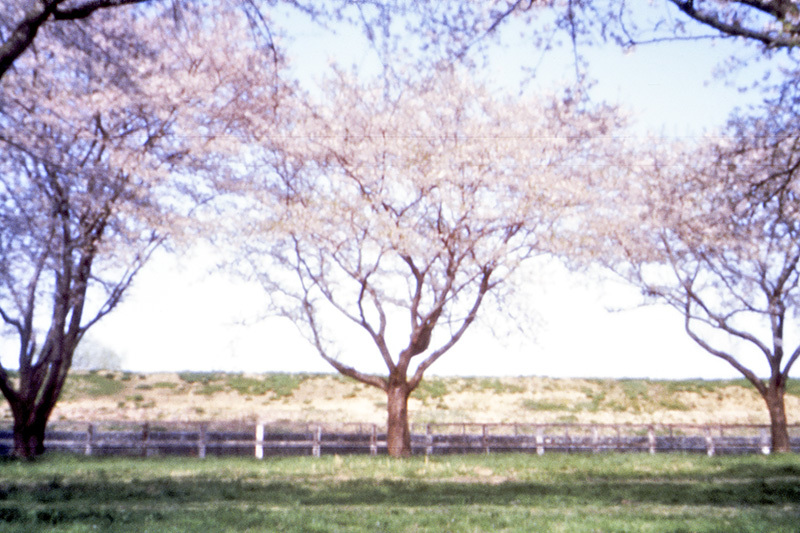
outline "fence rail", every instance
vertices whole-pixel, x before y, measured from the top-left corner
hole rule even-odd
[[[264,457],[286,455],[359,454],[386,454],[385,428],[374,424],[323,424],[309,423],[157,422],[52,422],[44,439],[47,450],[94,455],[174,455],[204,457],[208,455]],[[431,423],[412,425],[412,449],[415,454],[484,453],[515,452],[533,453],[614,452],[638,452],[653,453],[676,452],[719,454],[770,453],[769,427],[762,425],[720,425],[546,424],[461,423],[457,424]],[[0,426],[0,455],[9,455],[13,447],[12,428]],[[800,453],[800,424],[790,427],[792,450]]]

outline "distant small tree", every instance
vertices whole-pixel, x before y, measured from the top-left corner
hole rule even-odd
[[[119,353],[105,345],[93,339],[84,337],[81,342],[77,347],[73,355],[72,368],[76,370],[122,370],[123,366],[123,358]]]
[[[427,78],[386,84],[386,80],[369,85],[343,74],[325,87],[325,98],[319,105],[297,106],[290,135],[263,160],[253,159],[246,181],[233,183],[242,193],[234,229],[248,272],[265,284],[273,311],[292,319],[315,347],[322,358],[341,373],[387,393],[388,452],[396,458],[411,453],[408,411],[408,397],[419,385],[426,371],[461,339],[489,298],[511,297],[513,275],[524,261],[553,250],[559,240],[570,241],[568,218],[584,207],[592,179],[603,167],[592,168],[614,126],[614,115],[606,110],[594,112],[580,109],[575,100],[502,97],[449,72]],[[336,325],[338,316],[364,333],[388,371],[384,377],[356,369],[348,344],[349,332]]]
[[[709,140],[700,148],[669,147],[674,151],[652,159],[632,173],[627,196],[615,200],[628,207],[623,212],[629,223],[605,222],[602,229],[617,231],[607,242],[616,244],[617,252],[608,264],[626,279],[640,287],[646,298],[670,305],[683,315],[686,333],[706,351],[731,365],[753,385],[766,403],[770,419],[773,452],[790,451],[784,396],[790,373],[800,354],[797,323],[791,323],[800,313],[800,198],[798,191],[800,165],[798,103],[796,96],[794,101],[783,99],[766,108],[764,114],[734,117],[725,136]]]

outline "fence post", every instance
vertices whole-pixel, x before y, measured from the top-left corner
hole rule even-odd
[[[771,439],[765,427],[760,430],[760,436],[761,452],[765,455],[769,455],[771,450],[770,449]]]
[[[371,427],[370,448],[370,455],[375,456],[377,455],[378,448],[377,443],[377,425],[373,423]]]
[[[489,455],[490,451],[489,449],[488,432],[488,428],[486,424],[482,424],[482,447],[484,448],[485,454]]]
[[[87,435],[85,448],[85,452],[84,452],[86,456],[91,456],[93,452],[93,440],[94,428],[93,424],[89,423],[87,427]]]
[[[264,423],[258,423],[255,428],[255,459],[264,459]]]
[[[593,425],[592,428],[592,449],[593,453],[598,453],[599,451],[599,431],[597,427],[598,426]]]
[[[316,426],[316,427],[313,433],[312,456],[316,457],[320,457],[321,453],[321,435],[322,431],[321,426]]]
[[[426,452],[425,450],[426,455],[431,455],[433,451],[433,438],[431,425],[430,423],[426,425]]]
[[[648,427],[648,434],[649,454],[655,454],[656,450],[656,440],[654,428],[652,425]]]
[[[538,426],[536,435],[537,453],[540,456],[545,453],[544,444],[544,439],[543,430],[542,426]]]
[[[150,432],[149,423],[145,422],[142,426],[141,452],[143,457],[149,457],[149,446],[148,448],[149,442]]]
[[[207,431],[207,423],[201,423],[199,427],[198,446],[198,457],[202,459],[206,457]]]
[[[377,428],[376,424],[372,424],[370,431],[370,456],[377,456]]]
[[[705,436],[707,451],[707,455],[710,457],[715,455],[715,446],[713,437],[710,428],[706,426],[705,431]]]

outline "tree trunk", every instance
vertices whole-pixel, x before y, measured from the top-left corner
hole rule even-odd
[[[27,390],[27,395],[6,396],[12,411],[14,421],[13,428],[13,435],[14,447],[12,452],[14,457],[32,460],[46,452],[44,444],[46,426],[59,396],[64,380],[57,382],[46,382],[34,390]],[[32,399],[28,395],[35,392],[37,399]],[[49,387],[43,386],[49,384]]]
[[[20,415],[15,414],[15,420],[13,428],[13,436],[14,444],[13,455],[16,457],[31,460],[44,453],[45,449],[44,445],[45,429],[47,420],[45,416],[39,416],[35,413],[23,413]]]
[[[770,385],[764,398],[768,408],[770,419],[772,444],[770,449],[774,453],[791,452],[791,445],[788,431],[784,397],[785,388],[771,384]]]
[[[388,414],[387,429],[387,442],[388,454],[392,457],[407,457],[411,455],[411,438],[408,419],[408,399],[411,391],[406,383],[401,383],[388,386],[387,395]]]

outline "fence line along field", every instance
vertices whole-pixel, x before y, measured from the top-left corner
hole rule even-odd
[[[412,423],[471,423],[686,424],[704,425],[747,424],[765,424],[769,422],[764,402],[744,380],[724,381],[685,380],[677,381],[578,379],[558,379],[539,377],[493,378],[454,378],[430,377],[413,393],[409,406]],[[72,373],[50,421],[130,421],[134,422],[177,421],[191,422],[214,421],[352,423],[386,424],[386,397],[383,393],[337,375],[323,374],[241,374],[203,373],[139,374],[123,372],[93,371]],[[787,387],[786,406],[790,425],[800,422],[800,384],[792,379]],[[0,420],[12,419],[7,405],[4,401],[0,407]]]
[[[208,456],[254,456],[258,459],[279,456],[311,455],[317,457],[328,454],[344,455],[357,454],[379,455],[388,453],[386,428],[375,424],[326,424],[316,423],[176,422],[162,421],[154,423],[107,422],[57,422],[50,424],[44,441],[49,451],[98,456],[118,455],[150,457],[157,456],[192,456],[204,459]],[[746,425],[705,426],[689,425],[577,424],[459,423],[412,425],[411,453],[424,455],[483,454],[518,452],[541,455],[552,452],[570,453],[635,452],[654,454],[668,452],[716,454],[769,454],[771,447],[768,426]],[[12,430],[0,423],[0,456],[8,456],[12,449]],[[800,452],[800,424],[789,427],[792,452]]]

